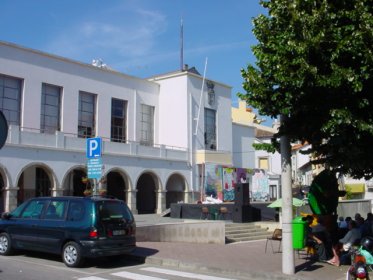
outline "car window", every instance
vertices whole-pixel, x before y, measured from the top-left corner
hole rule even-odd
[[[40,218],[41,215],[44,207],[47,201],[45,200],[32,200],[25,208],[22,213],[20,217],[23,218],[31,219],[35,219]]]
[[[60,220],[64,219],[64,215],[66,207],[67,201],[61,201],[57,200],[59,201],[51,201],[51,202],[48,206],[48,207],[44,216],[44,219]]]
[[[71,221],[79,221],[83,219],[85,213],[84,208],[84,206],[83,202],[79,201],[71,201],[69,207],[69,209],[67,219]]]
[[[26,206],[27,202],[24,202],[12,211],[11,212],[11,216],[16,218],[20,217],[20,215],[25,206]]]
[[[124,204],[118,201],[103,201],[98,204],[98,208],[99,216],[101,221],[106,221],[118,219],[124,219],[128,221],[132,220],[132,215],[128,207]]]

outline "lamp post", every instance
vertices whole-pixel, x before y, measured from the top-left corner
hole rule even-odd
[[[283,246],[282,261],[282,271],[284,274],[293,275],[295,272],[295,267],[294,252],[292,244],[292,217],[293,213],[292,208],[292,198],[291,175],[291,154],[290,143],[289,139],[287,135],[282,135],[280,138],[281,166],[282,166],[281,176],[282,194],[282,242]],[[286,121],[287,116],[281,115],[280,121],[282,127]]]

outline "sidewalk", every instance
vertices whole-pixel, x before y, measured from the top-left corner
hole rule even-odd
[[[168,242],[138,242],[133,256],[147,263],[169,266],[175,266],[191,270],[196,269],[231,274],[233,279],[235,275],[249,279],[321,279],[340,280],[345,279],[348,266],[335,267],[325,263],[313,262],[307,259],[305,255],[298,255],[295,251],[295,275],[291,276],[282,274],[282,253],[273,253],[269,243],[267,253],[264,252],[266,240],[245,242],[221,245],[217,244],[172,243]],[[156,223],[173,221],[178,223],[183,221],[167,218],[146,217],[142,215],[137,217],[137,224],[150,224],[152,221]],[[274,247],[278,244],[274,243]]]

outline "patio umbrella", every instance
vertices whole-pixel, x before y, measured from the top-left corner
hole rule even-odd
[[[282,198],[278,199],[272,203],[267,206],[267,207],[272,208],[282,208]],[[301,200],[293,197],[292,199],[293,199],[292,203],[293,207],[299,207],[304,205],[305,204],[304,201]]]

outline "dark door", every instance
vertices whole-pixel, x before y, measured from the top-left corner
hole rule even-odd
[[[38,241],[38,230],[40,222],[40,218],[48,201],[35,199],[30,201],[25,207],[19,217],[11,218],[11,224],[9,227],[9,233],[14,244],[17,248],[33,250],[40,250],[40,245]]]
[[[40,250],[47,252],[56,253],[60,252],[61,245],[65,237],[65,218],[67,206],[68,205],[67,200],[53,200],[46,206],[46,210],[40,220],[38,228],[38,241],[40,245]]]

